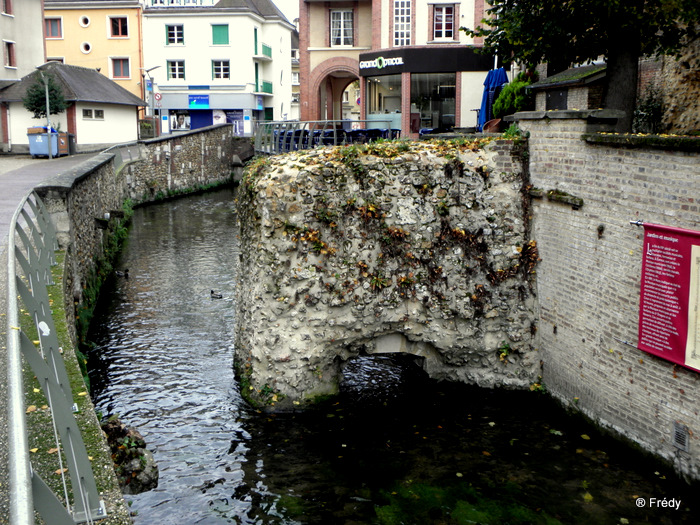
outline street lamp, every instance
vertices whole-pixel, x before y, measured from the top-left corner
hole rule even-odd
[[[36,68],[40,75],[45,88],[45,99],[46,111],[47,126],[48,157],[50,161],[53,157],[52,155],[51,138],[50,111],[49,91],[48,80],[44,75],[42,71],[38,65]]]
[[[148,77],[150,86],[150,94],[149,98],[151,113],[151,117],[155,117],[154,103],[153,80],[150,72],[160,67],[162,67],[158,65],[147,69],[145,68],[140,68],[144,73]],[[147,91],[147,86],[143,88]]]

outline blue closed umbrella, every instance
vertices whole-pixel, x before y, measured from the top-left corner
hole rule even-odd
[[[482,131],[485,123],[493,119],[493,110],[492,112],[493,103],[497,97],[503,85],[509,82],[505,69],[502,67],[497,69],[493,69],[489,71],[484,82],[484,91],[480,110],[477,123],[478,127],[478,131]]]

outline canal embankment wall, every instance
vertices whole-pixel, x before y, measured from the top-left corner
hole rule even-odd
[[[544,112],[518,114],[520,128],[529,131],[529,166],[532,191],[532,237],[536,240],[541,260],[537,266],[538,342],[543,362],[543,380],[549,392],[560,401],[654,453],[674,463],[679,471],[697,480],[700,476],[700,374],[637,349],[644,230],[629,221],[639,221],[698,231],[700,223],[700,147],[679,137],[621,136],[596,132],[606,127],[595,112]]]
[[[235,173],[242,168],[241,158],[252,156],[251,140],[234,137],[231,125],[218,125],[189,132],[112,148],[101,153],[59,176],[40,184],[36,190],[49,210],[56,225],[60,248],[66,249],[65,307],[70,319],[76,319],[87,295],[94,295],[108,270],[99,265],[105,258],[109,258],[114,235],[124,228],[125,207],[136,206],[233,180]]]

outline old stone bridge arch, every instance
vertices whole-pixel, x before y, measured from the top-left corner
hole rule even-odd
[[[323,149],[261,159],[249,167],[241,187],[241,251],[236,340],[236,366],[243,394],[253,402],[272,411],[298,408],[337,392],[341,372],[339,363],[359,354],[402,352],[423,358],[424,368],[430,377],[491,387],[528,388],[540,375],[540,359],[534,345],[535,326],[534,269],[537,259],[536,244],[529,237],[527,182],[511,141],[480,140],[468,143],[421,143],[401,142]]]

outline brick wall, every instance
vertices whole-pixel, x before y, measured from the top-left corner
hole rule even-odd
[[[700,196],[700,154],[648,148],[626,148],[589,144],[580,138],[590,127],[583,112],[576,118],[566,118],[575,112],[557,112],[561,118],[549,118],[533,113],[523,116],[520,127],[529,131],[530,171],[532,186],[546,191],[554,189],[582,198],[584,203],[580,208],[543,199],[533,199],[533,237],[537,242],[541,259],[537,272],[537,288],[540,312],[538,336],[544,362],[543,378],[548,390],[566,405],[581,411],[598,422],[674,463],[680,471],[695,478],[700,477],[700,418],[698,414],[700,374],[672,364],[636,349],[643,234],[642,228],[630,224],[630,219],[698,230],[700,219],[698,200]],[[690,429],[690,453],[682,452],[673,445],[674,421]]]

